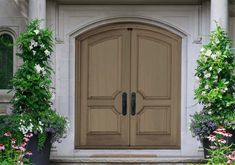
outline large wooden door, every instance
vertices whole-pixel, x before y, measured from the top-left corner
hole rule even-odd
[[[76,98],[77,104],[76,123],[76,147],[85,148],[180,148],[180,55],[181,39],[176,35],[166,30],[159,28],[136,24],[117,24],[100,28],[87,33],[77,38],[76,77]]]
[[[131,115],[131,124],[130,142],[131,146],[155,148],[175,148],[179,147],[180,139],[180,113],[179,111],[180,105],[180,40],[177,36],[164,30],[158,29],[158,31],[153,31],[151,27],[150,29],[132,29],[131,48],[131,91],[135,98],[136,106],[134,115]]]
[[[127,146],[129,143],[129,118],[123,115],[122,114],[122,92],[130,89],[130,72],[126,68],[130,62],[130,41],[130,32],[125,29],[113,29],[115,30],[106,31],[93,35],[81,40],[79,48],[81,52],[80,57],[80,77],[77,83],[81,85],[79,89],[80,93],[79,101],[80,106],[79,123],[79,145],[82,146],[92,147],[97,146],[97,147],[108,146]]]

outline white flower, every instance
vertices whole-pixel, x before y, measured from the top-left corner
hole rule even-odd
[[[39,125],[43,126],[44,124],[40,121],[39,120]]]
[[[34,46],[35,41],[33,39],[30,41],[32,46],[33,44]]]
[[[205,78],[209,78],[211,75],[212,74],[209,73],[205,74]]]
[[[213,113],[210,111],[208,111],[208,114],[211,115]]]
[[[207,62],[207,58],[204,58],[204,62]]]
[[[47,55],[50,55],[50,51],[46,50],[43,52]]]
[[[31,51],[34,47],[38,46],[38,43],[33,40],[29,41],[31,42],[30,49]]]
[[[39,74],[42,70],[43,73],[44,69],[45,68],[42,68],[38,63],[37,65],[35,65],[36,72]]]
[[[40,47],[44,48],[46,46],[43,44],[41,44]]]
[[[52,95],[51,100],[54,100],[55,98],[55,94],[53,92]]]
[[[45,75],[46,73],[46,72],[43,67],[42,74]]]
[[[206,85],[205,88],[206,90],[209,89],[209,85]]]
[[[41,134],[43,131],[42,127],[40,126],[39,125],[38,130]]]
[[[216,45],[217,44],[220,42],[218,38],[216,38],[215,41]]]
[[[38,64],[34,66],[36,67],[35,68],[38,74],[41,73],[44,75],[46,74],[46,73],[45,69]]]
[[[211,57],[214,61],[217,57],[217,55],[216,54],[212,54]]]
[[[212,70],[212,67],[210,67],[209,70]]]
[[[202,52],[206,50],[205,49],[203,46],[200,51]]]
[[[210,56],[212,53],[213,52],[209,49],[209,51],[208,49],[205,55],[207,56]]]
[[[219,56],[221,55],[221,51],[216,51],[216,55]]]
[[[37,54],[35,53],[37,52],[33,50],[32,53],[33,51],[33,55]]]
[[[36,35],[39,34],[39,30],[35,29],[37,30],[34,30],[34,32]]]
[[[223,89],[220,91],[224,93],[229,89],[226,88],[224,89]]]
[[[38,45],[38,43],[33,40],[31,40],[31,46],[35,46],[34,47]]]

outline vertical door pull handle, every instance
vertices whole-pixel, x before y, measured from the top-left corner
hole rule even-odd
[[[124,115],[124,117],[127,113],[127,94],[125,91],[122,95],[122,115]]]
[[[132,92],[131,97],[131,115],[135,115],[136,113],[136,93],[134,92]]]

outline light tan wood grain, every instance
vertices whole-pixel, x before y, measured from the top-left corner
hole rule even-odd
[[[105,26],[95,29],[82,35],[77,38],[76,59],[76,146],[78,148],[180,148],[180,96],[181,62],[181,38],[171,32],[160,28],[134,23],[122,23]],[[122,93],[127,92],[127,115],[122,115]],[[136,92],[136,115],[131,115],[131,93]]]

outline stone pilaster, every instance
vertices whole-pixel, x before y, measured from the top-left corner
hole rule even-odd
[[[211,31],[215,30],[216,25],[215,21],[222,27],[223,27],[225,31],[228,31],[228,2],[229,4],[228,0],[211,0],[211,23],[210,27]]]
[[[41,20],[41,25],[40,23],[41,28],[44,28],[46,25],[46,0],[29,0],[29,20],[36,19],[36,18],[40,20]]]

